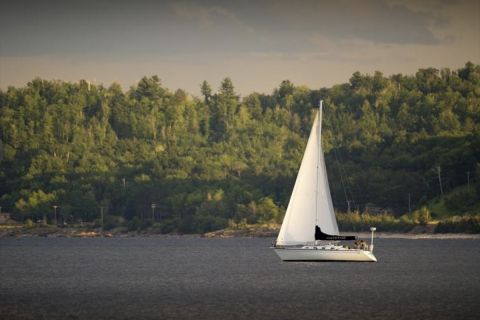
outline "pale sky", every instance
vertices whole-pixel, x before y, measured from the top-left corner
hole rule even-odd
[[[143,76],[158,75],[165,86],[172,90],[180,88],[195,95],[200,95],[200,83],[206,79],[216,90],[224,77],[231,77],[238,93],[245,95],[254,91],[269,93],[285,79],[312,88],[328,87],[334,84],[347,82],[353,72],[373,73],[376,69],[387,75],[398,73],[412,74],[419,68],[460,68],[468,61],[480,64],[480,0],[357,0],[325,0],[285,1],[281,0],[231,1],[209,0],[202,1],[96,0],[71,1],[37,0],[16,0],[0,6],[0,88],[4,89],[11,85],[22,86],[35,77],[73,81],[85,79],[106,85],[117,82],[126,88],[134,84]]]

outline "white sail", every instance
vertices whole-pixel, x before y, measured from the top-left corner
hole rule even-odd
[[[289,245],[315,241],[315,225],[318,225],[324,233],[338,236],[339,232],[333,208],[324,158],[321,142],[321,120],[322,106],[315,117],[314,123],[309,137],[304,155],[286,213],[277,239],[277,245]]]

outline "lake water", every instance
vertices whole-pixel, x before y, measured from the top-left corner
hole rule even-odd
[[[0,238],[0,319],[7,319],[435,319],[480,319],[480,240],[431,240],[377,239],[375,250],[379,263],[305,262],[281,262],[269,246],[273,239],[257,238],[213,239],[190,237],[153,237],[149,238],[96,238],[92,239],[60,238]]]

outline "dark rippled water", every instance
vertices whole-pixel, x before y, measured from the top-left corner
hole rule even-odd
[[[208,239],[188,237],[166,237],[162,238],[120,238],[86,239],[47,238],[0,239],[0,318],[5,319],[436,319],[480,319],[480,240],[421,240],[377,239],[375,250],[379,263],[287,263],[281,262],[269,247],[272,239]]]

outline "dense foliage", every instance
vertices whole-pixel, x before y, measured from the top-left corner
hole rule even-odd
[[[469,192],[461,195],[468,198],[462,205],[451,201],[451,210],[461,214],[480,202],[480,66],[469,63],[459,70],[420,69],[414,76],[396,75],[385,77],[378,71],[373,76],[354,73],[349,83],[313,91],[284,80],[271,95],[253,93],[241,99],[227,77],[215,93],[206,81],[201,86],[202,98],[193,98],[181,90],[173,92],[162,86],[157,76],[143,78],[126,92],[116,83],[107,88],[84,81],[77,83],[36,79],[21,88],[11,87],[0,93],[0,191],[2,211],[14,212],[16,219],[38,221],[46,212],[51,220],[54,213],[52,205],[58,205],[58,215],[67,221],[94,221],[103,209],[106,217],[121,217],[135,226],[150,219],[161,225],[164,232],[202,232],[226,226],[229,219],[251,223],[281,221],[301,159],[318,101],[325,100],[323,140],[334,203],[339,210],[346,210],[348,201],[352,209],[364,210],[373,207],[387,208],[398,216],[410,210],[414,210],[442,193],[469,182]]]
[[[340,231],[352,231],[357,232],[361,231],[365,232],[369,232],[371,226],[375,226],[378,230],[385,231],[389,231],[406,232],[411,230],[418,223],[411,219],[406,215],[404,215],[400,218],[395,218],[392,214],[384,213],[377,215],[371,215],[367,213],[361,214],[357,211],[349,213],[337,213],[337,219]]]

